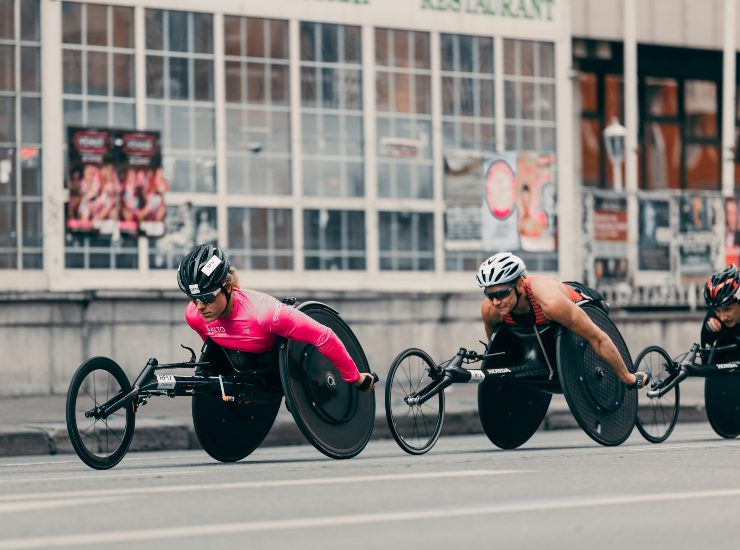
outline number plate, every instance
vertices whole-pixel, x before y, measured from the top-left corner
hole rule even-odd
[[[156,376],[158,385],[157,386],[158,389],[164,389],[162,390],[170,389],[174,389],[176,385],[176,381],[175,376],[167,374],[157,374]]]

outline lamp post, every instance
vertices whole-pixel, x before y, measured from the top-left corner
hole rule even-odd
[[[608,125],[604,130],[603,135],[607,154],[612,166],[614,186],[615,191],[622,191],[623,187],[621,167],[624,157],[626,132],[626,128],[620,124],[617,118],[613,117]]]

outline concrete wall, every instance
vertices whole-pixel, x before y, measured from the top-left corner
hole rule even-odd
[[[711,49],[723,49],[724,10],[724,0],[637,0],[637,39],[640,43]],[[571,0],[571,32],[572,36],[621,41],[624,35],[623,29],[624,5],[623,1],[607,0]],[[740,10],[736,10],[736,43],[740,43]]]
[[[183,320],[185,301],[176,294],[151,293],[116,295],[86,293],[18,297],[0,296],[0,396],[64,394],[72,374],[84,359],[97,355],[111,356],[120,364],[132,379],[140,372],[149,357],[156,357],[161,363],[187,360],[189,354],[179,346],[185,344],[198,350],[200,341]],[[477,293],[420,295],[402,294],[353,295],[341,294],[311,296],[338,310],[356,333],[374,370],[384,375],[396,354],[406,347],[422,347],[438,362],[451,357],[460,346],[483,349],[478,342],[484,335],[479,317],[480,298]],[[692,342],[698,340],[702,313],[627,314],[615,312],[614,317],[634,357],[646,346],[656,344],[663,346],[672,356],[687,350]]]

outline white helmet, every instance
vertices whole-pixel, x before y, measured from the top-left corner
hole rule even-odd
[[[509,252],[501,252],[490,257],[482,263],[476,275],[476,281],[481,288],[513,281],[520,277],[526,275],[526,267],[523,261],[517,256]]]

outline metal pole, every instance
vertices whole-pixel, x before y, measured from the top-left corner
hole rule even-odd
[[[631,278],[634,284],[638,268],[638,205],[636,193],[638,186],[638,170],[637,143],[638,129],[637,42],[636,31],[637,25],[636,12],[636,0],[624,0],[624,17],[623,22],[624,44],[624,90],[626,135],[625,140],[625,161],[628,227],[628,259]],[[617,181],[615,177],[615,186]]]

